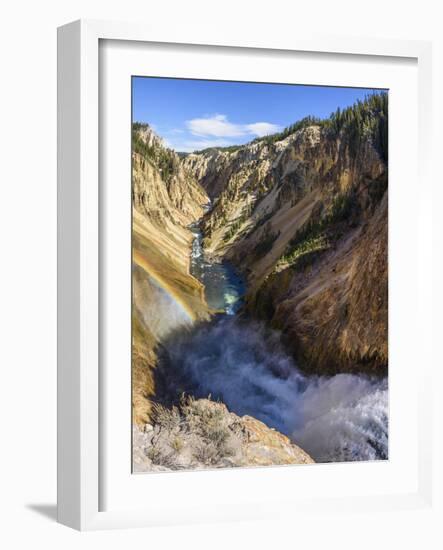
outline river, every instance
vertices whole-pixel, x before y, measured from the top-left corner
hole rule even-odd
[[[318,462],[388,459],[388,379],[371,379],[365,376],[340,374],[331,377],[303,375],[281,344],[279,333],[259,322],[243,319],[236,314],[241,305],[245,287],[244,282],[229,263],[210,262],[205,256],[202,246],[202,235],[198,228],[193,227],[194,239],[191,257],[191,273],[204,284],[208,305],[219,312],[212,321],[177,333],[165,344],[167,368],[173,375],[173,390],[178,396],[182,391],[192,394],[197,398],[210,396],[224,402],[230,410],[241,416],[248,414],[285,434],[306,451]]]
[[[194,226],[191,229],[194,235],[194,240],[192,245],[190,270],[192,275],[198,279],[205,287],[205,295],[206,301],[211,309],[230,315],[234,315],[242,305],[242,298],[245,292],[245,285],[242,279],[229,262],[219,262],[209,261],[205,256],[202,245],[202,234],[199,228]]]

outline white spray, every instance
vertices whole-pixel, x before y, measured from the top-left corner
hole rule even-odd
[[[167,345],[169,360],[175,372],[179,373],[197,397],[205,397],[209,394],[221,400],[236,414],[253,416],[289,436],[317,461],[339,461],[385,459],[388,455],[388,396],[387,379],[372,380],[364,376],[341,374],[331,377],[307,377],[302,375],[280,344],[280,335],[258,322],[241,322],[232,317],[225,317],[217,321],[193,329],[173,338]]]

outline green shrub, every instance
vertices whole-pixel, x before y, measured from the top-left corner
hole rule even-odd
[[[301,269],[305,267],[313,261],[318,256],[318,252],[324,251],[329,248],[329,243],[325,236],[321,235],[322,236],[312,237],[300,242],[294,246],[287,249],[284,255],[279,259],[279,264],[283,264],[297,265],[297,267]]]

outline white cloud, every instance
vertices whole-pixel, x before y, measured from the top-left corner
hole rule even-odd
[[[222,114],[207,118],[198,118],[186,121],[186,125],[191,133],[198,136],[231,137],[243,136],[245,134],[243,126],[234,124],[228,121],[226,115],[220,115]]]
[[[266,122],[258,122],[244,125],[232,123],[228,120],[226,115],[221,114],[217,114],[211,117],[201,118],[197,118],[186,121],[186,125],[191,134],[202,137],[239,137],[251,135],[261,136],[276,132],[281,128],[277,125]]]
[[[251,134],[256,135],[260,137],[278,132],[281,128],[279,126],[271,123],[265,122],[258,122],[246,125]]]

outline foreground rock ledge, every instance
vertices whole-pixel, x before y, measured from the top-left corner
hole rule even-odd
[[[230,412],[224,404],[205,399],[196,400],[189,397],[181,401],[179,406],[168,409],[159,405],[153,406],[151,423],[144,426],[134,425],[133,442],[133,463],[135,472],[151,472],[193,469],[301,464],[314,463],[313,459],[287,437],[254,418],[249,416],[240,417]]]

